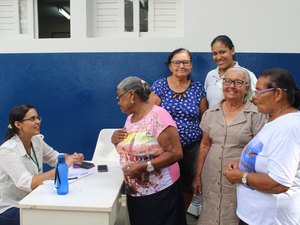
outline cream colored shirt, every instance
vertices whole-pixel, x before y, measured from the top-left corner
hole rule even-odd
[[[38,160],[39,170],[36,164],[27,154],[24,146],[22,142],[19,137],[16,135],[8,140],[0,146],[0,213],[2,213],[8,209],[16,206],[19,201],[32,191],[31,187],[32,177],[38,174],[40,168],[40,171],[43,171],[43,163],[47,163],[51,166],[55,166],[57,162],[57,157],[59,153],[49,146],[43,141],[43,135],[37,135],[32,138],[32,145],[36,154],[37,162]],[[32,158],[35,159],[33,152],[32,153]]]

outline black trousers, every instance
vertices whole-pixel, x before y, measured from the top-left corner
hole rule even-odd
[[[133,197],[127,194],[127,204],[130,221],[131,225],[187,225],[186,220],[183,198],[182,192],[178,180],[174,184],[167,188],[154,194],[149,195],[147,196]]]

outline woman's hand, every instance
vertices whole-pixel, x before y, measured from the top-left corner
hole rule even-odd
[[[124,129],[120,129],[115,131],[114,132],[111,138],[111,141],[115,146],[126,138],[128,134],[125,128]]]
[[[198,194],[202,194],[202,185],[201,176],[195,176],[192,183],[192,187],[193,193]]]
[[[239,161],[235,160],[230,160],[227,164],[223,174],[227,179],[230,183],[234,184],[239,183],[241,182],[241,178],[244,171],[238,169],[239,163]]]
[[[146,171],[146,166],[142,164],[146,163],[144,162],[140,162],[142,163],[132,163],[123,167],[122,169],[124,173],[124,176],[130,178],[140,178],[142,173]]]
[[[202,169],[205,162],[207,156],[210,150],[212,144],[212,140],[207,133],[203,131],[202,134],[202,139],[199,148],[199,153],[196,160],[195,168],[195,172],[194,179],[192,183],[192,189],[195,194],[201,194],[202,192],[202,183],[201,179]]]
[[[66,162],[66,163],[68,166],[69,167],[73,166],[76,162],[76,164],[81,164],[83,162],[84,158],[84,157],[82,153],[75,153],[77,152],[73,153],[72,155],[65,154]]]
[[[247,185],[257,190],[268,193],[277,194],[285,192],[289,190],[289,187],[283,185],[277,182],[271,178],[268,174],[258,173],[250,173],[250,171],[247,177]],[[239,169],[233,168],[235,169],[228,169],[226,168],[223,174],[231,184],[242,183],[242,178],[245,171]]]
[[[233,184],[240,183],[242,178],[243,174],[245,171],[243,171],[237,168],[233,167],[230,167],[233,165],[227,165],[223,174],[227,179],[229,182]],[[229,166],[229,170],[228,168]]]
[[[235,160],[230,160],[226,166],[225,170],[237,169],[239,165],[239,161]]]

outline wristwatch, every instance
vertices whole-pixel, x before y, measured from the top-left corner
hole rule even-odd
[[[246,185],[247,185],[247,176],[248,174],[249,173],[245,172],[242,177],[242,183]]]
[[[148,161],[147,162],[147,169],[146,167],[147,172],[151,172],[154,171],[154,167],[152,163],[151,164],[151,160],[150,160]]]

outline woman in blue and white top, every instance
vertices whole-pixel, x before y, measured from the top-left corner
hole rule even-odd
[[[183,48],[179,48],[171,53],[168,58],[168,65],[171,73],[168,77],[157,80],[152,86],[152,90],[153,92],[151,96],[152,101],[166,109],[171,114],[177,125],[183,150],[183,158],[179,162],[184,195],[185,206],[186,210],[188,208],[193,196],[192,189],[192,184],[194,173],[194,167],[201,137],[201,130],[199,126],[202,114],[206,111],[207,107],[206,93],[203,86],[199,81],[195,81],[191,79],[192,59],[191,53],[187,50]]]

